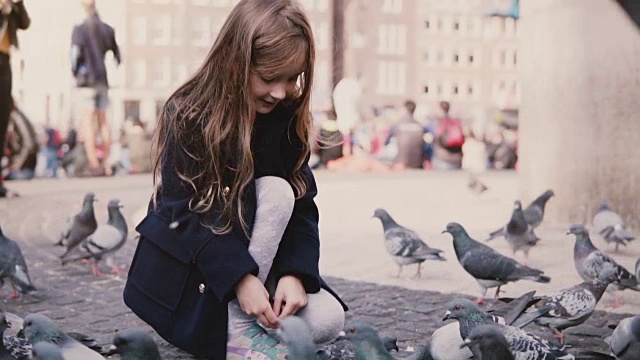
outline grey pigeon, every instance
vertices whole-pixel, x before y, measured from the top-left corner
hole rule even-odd
[[[564,343],[564,335],[562,331],[567,328],[574,327],[583,323],[593,314],[597,305],[608,285],[617,279],[614,268],[610,267],[600,272],[597,279],[593,280],[585,281],[577,285],[564,289],[553,295],[549,296],[538,296],[533,298],[537,301],[536,306],[543,307],[541,306],[552,305],[553,309],[535,321],[538,325],[545,326],[551,329],[557,337],[561,343]]]
[[[353,322],[345,327],[344,331],[341,335],[345,338],[353,343],[355,347],[356,360],[394,360],[386,349],[376,330],[368,324],[361,322]]]
[[[517,251],[522,251],[527,259],[528,255],[530,249],[537,244],[540,239],[534,234],[533,227],[526,222],[520,201],[514,201],[514,209],[511,217],[508,223],[503,228],[504,237],[511,246],[514,256]],[[487,241],[492,240],[490,237]]]
[[[640,286],[638,285],[636,277],[619,264],[596,248],[591,242],[588,231],[584,225],[578,224],[570,227],[568,234],[574,234],[576,238],[574,248],[574,264],[580,276],[585,280],[590,281],[596,279],[605,268],[612,267],[615,271],[617,281],[611,285],[620,290],[628,289],[640,291]],[[615,301],[612,307],[619,307],[621,304],[619,297],[615,296]]]
[[[125,329],[117,332],[113,339],[112,344],[107,355],[120,354],[120,359],[125,360],[162,360],[159,350],[156,343],[148,333],[141,329],[130,328],[132,329]]]
[[[70,252],[67,256],[62,258],[62,265],[74,261],[85,259],[94,259],[93,274],[97,276],[101,275],[99,267],[99,262],[106,257],[108,262],[112,267],[114,273],[120,274],[124,271],[112,264],[109,256],[118,250],[125,244],[128,233],[128,228],[125,219],[120,211],[121,206],[119,200],[115,199],[109,201],[108,207],[109,219],[107,224],[98,226],[95,232],[85,239],[85,241],[79,247],[77,252]]]
[[[515,359],[509,348],[509,344],[499,328],[494,325],[485,324],[483,325],[479,325],[471,331],[470,336],[464,340],[465,344],[472,352],[475,360],[515,360]]]
[[[481,289],[481,296],[475,301],[483,302],[488,288],[497,287],[496,294],[497,299],[501,286],[509,282],[525,279],[542,283],[548,283],[551,279],[547,276],[543,275],[543,271],[523,265],[512,259],[501,254],[489,247],[471,238],[460,224],[452,222],[448,224],[445,231],[451,234],[453,238],[454,249],[459,262],[466,271],[475,278]]]
[[[612,355],[621,360],[637,360],[640,355],[640,315],[626,318],[621,321],[610,336],[606,340],[610,347]]]
[[[381,339],[383,343],[384,347],[387,351],[391,352],[392,350],[399,351],[399,348],[397,344],[398,339],[395,336],[381,335]]]
[[[75,248],[77,246],[96,230],[98,224],[95,217],[94,208],[94,202],[97,201],[94,193],[90,192],[85,195],[83,202],[81,211],[77,214],[67,220],[67,225],[65,231],[63,231],[59,240],[56,245],[65,246],[67,250],[61,257],[66,256],[68,252]]]
[[[532,202],[528,207],[524,209],[524,217],[527,224],[531,225],[533,229],[537,228],[541,223],[543,221],[545,208],[547,202],[554,194],[552,190],[547,190]],[[501,228],[491,233],[488,240],[490,240],[504,235],[504,228]]]
[[[316,346],[313,341],[309,327],[304,320],[296,316],[289,316],[281,320],[278,332],[286,345],[288,349],[288,358],[292,360],[317,360],[316,350],[317,352]]]
[[[103,360],[104,358],[98,353],[90,349],[61,330],[47,316],[40,314],[29,314],[24,318],[23,327],[21,331],[28,341],[33,344],[42,341],[50,343],[59,347],[64,358],[67,359],[80,359],[87,360],[98,359]]]
[[[32,360],[65,360],[62,354],[61,349],[57,346],[48,342],[40,341],[33,345]]]
[[[624,221],[620,215],[612,210],[606,201],[602,201],[592,221],[594,227],[594,231],[600,234],[608,244],[612,242],[615,244],[615,251],[617,252],[620,245],[626,246],[628,242],[636,238],[626,228]]]
[[[373,217],[379,218],[382,223],[384,234],[384,242],[387,251],[399,267],[397,275],[399,277],[404,265],[417,263],[418,267],[415,276],[420,278],[421,272],[421,264],[426,260],[434,260],[445,261],[446,259],[441,255],[443,251],[435,248],[431,248],[423,242],[417,233],[398,224],[394,220],[384,209],[379,208],[375,210]]]
[[[6,237],[0,227],[0,288],[4,283],[5,279],[9,279],[12,285],[13,291],[12,295],[8,296],[10,300],[19,297],[18,290],[22,293],[32,293],[36,290],[30,278],[28,268],[19,245],[12,240]]]
[[[510,350],[517,360],[524,359],[575,359],[572,355],[567,354],[563,345],[527,333],[522,329],[511,326],[505,325],[494,316],[490,315],[478,308],[475,304],[468,300],[464,299],[456,299],[451,303],[443,320],[450,319],[456,319],[460,324],[460,336],[465,339],[469,337],[470,333],[479,325],[488,324],[496,326],[508,341]]]
[[[635,271],[634,273],[637,281],[640,282],[640,257],[636,262],[635,267]]]

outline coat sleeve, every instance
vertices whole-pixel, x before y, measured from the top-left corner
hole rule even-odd
[[[115,31],[112,27],[111,29],[109,42],[110,40],[110,49],[113,53],[115,59],[118,65],[122,64],[121,63],[121,54],[120,49],[117,43],[115,35]]]
[[[319,291],[321,283],[319,272],[319,231],[318,227],[319,219],[319,212],[314,200],[317,193],[317,187],[310,166],[306,165],[302,170],[307,182],[307,190],[304,196],[296,200],[291,218],[285,231],[274,262],[277,278],[287,275],[294,275],[301,280],[307,292],[314,293]]]
[[[16,24],[18,28],[23,30],[27,29],[30,25],[31,21],[23,1],[14,4],[14,8],[12,10],[12,14],[15,14]]]
[[[180,240],[184,243],[195,262],[205,277],[208,285],[219,301],[228,301],[235,297],[234,285],[247,273],[258,274],[258,266],[249,253],[247,245],[243,242],[236,231],[221,235],[214,234],[203,222],[204,215],[191,210],[189,205],[193,192],[190,186],[177,175],[175,168],[184,169],[194,165],[191,159],[170,140],[167,145],[167,151],[162,163],[162,184],[159,195],[161,197],[163,210],[169,213],[171,222],[177,225],[175,230]]]

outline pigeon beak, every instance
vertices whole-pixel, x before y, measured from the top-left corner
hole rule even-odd
[[[346,335],[345,331],[340,331],[337,338],[335,339],[338,340],[342,340],[346,339]]]
[[[443,234],[449,232],[446,230],[444,230],[440,233]]]
[[[571,233],[571,231],[567,231],[566,234],[566,235],[570,235]]]
[[[465,339],[463,344],[460,345],[460,349],[467,347],[469,347],[475,343],[469,339]]]
[[[12,327],[11,323],[7,322],[6,325],[7,328],[11,328]]]
[[[451,316],[451,311],[447,310],[443,318],[443,321],[445,321],[453,318]]]
[[[109,346],[105,354],[103,355],[107,356],[111,356],[117,353],[117,347],[113,344]]]
[[[24,328],[21,328],[16,335],[18,337],[24,339],[25,337],[24,332]]]

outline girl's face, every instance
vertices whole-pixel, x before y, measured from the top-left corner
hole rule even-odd
[[[276,107],[278,103],[294,92],[300,74],[304,71],[306,63],[304,56],[298,56],[292,58],[287,62],[267,72],[265,71],[261,72],[259,68],[251,72],[251,76],[250,80],[255,109],[259,114],[268,114]]]

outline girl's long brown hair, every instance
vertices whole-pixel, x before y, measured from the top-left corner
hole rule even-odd
[[[153,142],[156,149],[156,156],[154,160],[154,201],[161,185],[161,171],[163,159],[167,159],[167,152],[174,154],[180,151],[188,157],[189,168],[180,168],[177,163],[164,165],[175,167],[177,174],[193,191],[189,209],[198,213],[206,213],[214,207],[221,207],[221,216],[214,224],[207,224],[215,234],[229,233],[233,226],[234,218],[238,220],[244,232],[248,235],[248,228],[243,215],[243,195],[254,175],[254,165],[251,150],[251,137],[255,113],[250,82],[251,72],[263,73],[288,63],[293,56],[306,56],[306,66],[299,78],[295,93],[288,95],[288,101],[297,105],[295,131],[302,149],[289,180],[298,198],[306,193],[306,183],[301,170],[309,153],[308,139],[312,123],[309,106],[315,56],[315,45],[309,21],[298,4],[291,0],[241,0],[230,13],[204,63],[198,71],[168,99],[161,113]],[[227,194],[224,187],[229,187]]]

